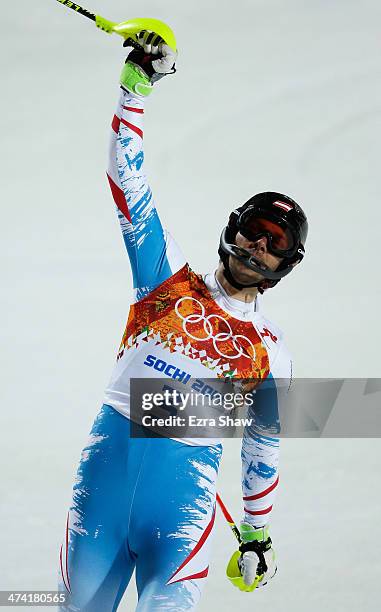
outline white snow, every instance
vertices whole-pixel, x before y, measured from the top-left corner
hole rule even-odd
[[[262,298],[261,310],[282,327],[294,359],[295,376],[379,376],[380,310],[379,265],[380,217],[379,156],[381,118],[380,51],[381,3],[377,0],[259,0],[174,2],[89,0],[88,8],[115,20],[147,15],[169,21],[177,34],[180,51],[177,74],[160,82],[147,104],[145,123],[146,168],[163,221],[181,245],[195,271],[206,272],[216,264],[218,237],[230,210],[259,190],[273,189],[289,193],[305,207],[311,224],[304,265]],[[3,6],[1,114],[2,178],[0,184],[2,208],[2,409],[0,414],[2,482],[0,514],[1,589],[55,589],[58,558],[76,467],[98,408],[118,349],[132,295],[130,270],[105,175],[109,128],[118,96],[117,82],[124,54],[119,40],[97,31],[93,24],[54,2],[17,1]],[[272,534],[279,561],[278,574],[270,584],[252,595],[235,591],[224,577],[225,566],[236,545],[227,526],[218,514],[210,576],[199,611],[215,610],[305,612],[374,612],[379,609],[381,567],[379,557],[381,495],[379,486],[380,440],[283,440],[279,492],[272,520]],[[240,518],[240,443],[227,440],[219,484],[220,492],[237,522]],[[131,585],[120,610],[134,610],[135,596]]]

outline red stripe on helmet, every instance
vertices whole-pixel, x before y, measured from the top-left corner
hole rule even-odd
[[[293,206],[289,204],[285,203],[281,201],[277,201],[272,204],[275,206],[277,206],[282,209],[288,212],[293,209]]]

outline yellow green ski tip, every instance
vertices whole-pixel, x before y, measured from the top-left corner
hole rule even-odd
[[[119,23],[109,21],[100,16],[96,16],[96,26],[109,33],[115,33],[121,35],[124,39],[131,38],[137,41],[135,35],[142,30],[151,31],[159,35],[166,43],[170,47],[175,51],[177,50],[177,44],[175,36],[171,28],[166,24],[160,20],[149,18],[137,18]]]

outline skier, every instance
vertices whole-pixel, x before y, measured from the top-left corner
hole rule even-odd
[[[216,481],[222,449],[218,440],[177,440],[169,438],[130,437],[130,378],[181,376],[185,372],[196,378],[264,379],[273,392],[264,394],[267,404],[261,408],[263,414],[275,413],[281,397],[277,379],[291,379],[291,361],[280,330],[258,312],[258,294],[276,285],[302,260],[308,225],[303,211],[290,197],[274,192],[259,193],[231,214],[219,245],[220,260],[216,271],[202,276],[192,271],[171,235],[162,227],[143,168],[143,122],[145,101],[157,80],[175,71],[176,53],[153,33],[139,33],[139,46],[130,50],[120,78],[121,92],[112,128],[108,177],[132,270],[135,296],[105,398],[80,461],[60,557],[60,588],[69,597],[60,610],[88,612],[115,611],[135,569],[139,612],[162,610],[177,612],[195,609],[207,576],[211,536],[216,512]],[[246,428],[242,444],[242,479],[244,514],[240,529],[242,543],[230,561],[226,572],[233,585],[247,592],[264,585],[276,573],[276,560],[269,533],[269,520],[277,489],[279,439]]]

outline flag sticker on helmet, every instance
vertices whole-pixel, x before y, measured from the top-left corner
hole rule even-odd
[[[293,206],[284,202],[280,201],[276,201],[272,204],[275,206],[277,206],[282,209],[288,212],[293,209]]]

